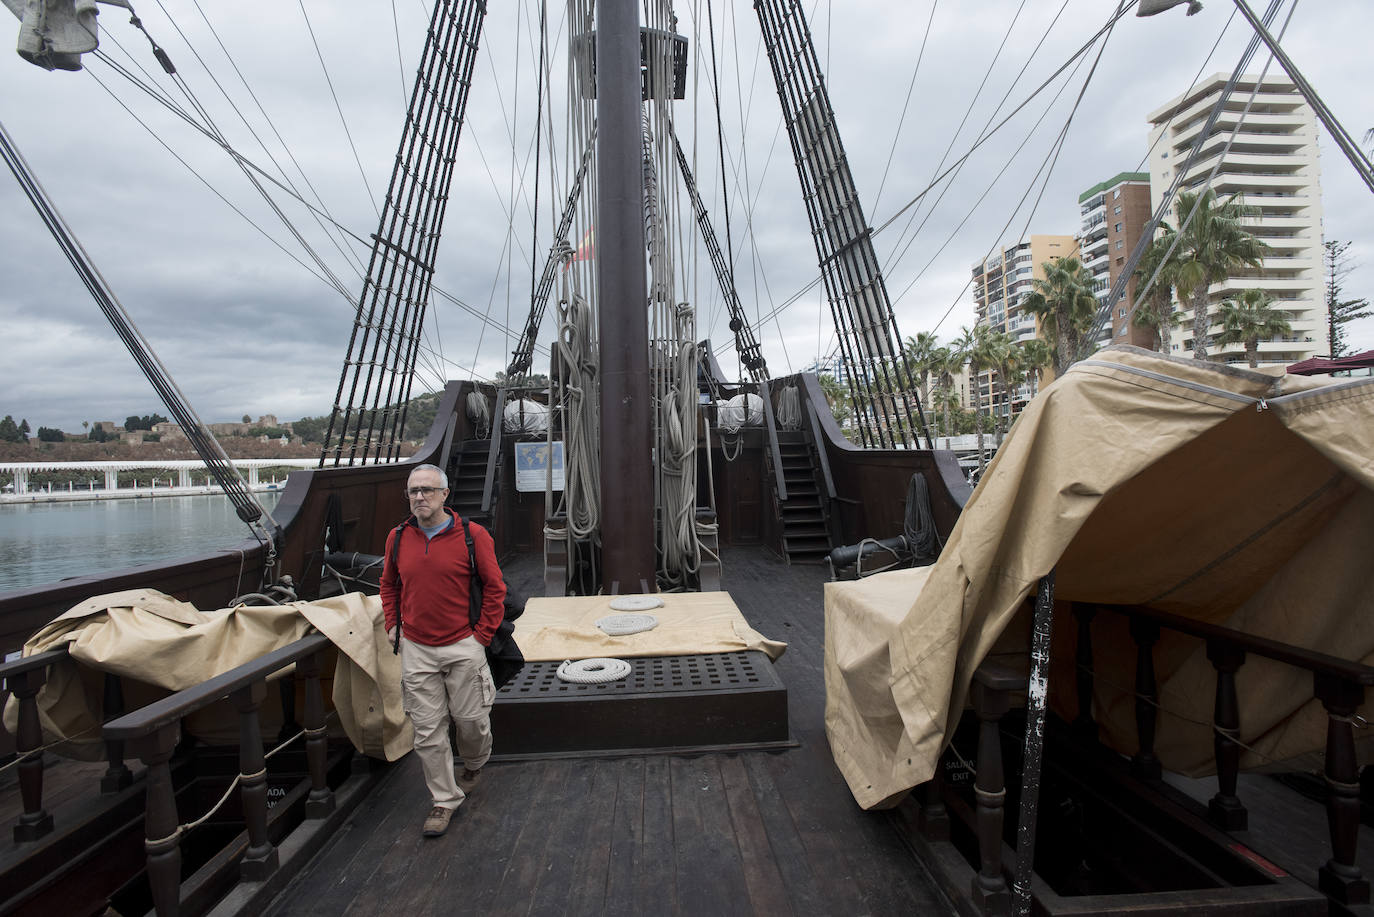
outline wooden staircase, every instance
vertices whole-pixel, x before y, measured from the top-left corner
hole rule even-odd
[[[833,547],[829,530],[829,513],[817,481],[818,477],[811,445],[802,432],[778,432],[782,474],[786,489],[786,499],[779,501],[784,556],[788,563],[822,564]]]
[[[489,439],[463,441],[460,448],[456,447],[448,470],[450,493],[447,504],[465,518],[490,528],[493,513],[490,506],[485,512],[482,508],[490,444]],[[499,491],[499,460],[493,488]],[[496,496],[494,492],[492,501],[494,506]]]

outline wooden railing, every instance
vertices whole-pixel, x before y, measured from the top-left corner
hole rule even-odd
[[[768,439],[769,454],[774,475],[774,483],[779,506],[787,501],[788,496],[776,424],[772,407],[771,392],[768,382],[758,383],[757,390],[762,402],[762,407]],[[747,419],[748,406],[746,397],[745,414]]]
[[[1137,750],[1130,758],[1133,775],[1149,782],[1162,775],[1154,744],[1159,695],[1152,652],[1162,630],[1170,630],[1206,641],[1207,657],[1216,671],[1213,726],[1218,790],[1208,804],[1208,819],[1224,831],[1246,830],[1247,810],[1237,794],[1241,727],[1235,675],[1251,653],[1312,673],[1314,697],[1322,703],[1328,715],[1325,768],[1328,795],[1326,808],[1332,856],[1318,870],[1318,889],[1344,905],[1368,904],[1371,885],[1356,862],[1356,844],[1360,818],[1359,777],[1353,731],[1353,718],[1374,678],[1372,667],[1147,607],[1073,604],[1078,636],[1076,650],[1078,711],[1071,728],[1082,737],[1095,739],[1098,731],[1092,712],[1094,685],[1092,622],[1100,612],[1126,615],[1137,652],[1135,679]],[[1003,802],[1005,791],[998,723],[1010,706],[1013,694],[1026,690],[1026,678],[989,661],[975,672],[969,698],[980,724],[975,803],[980,864],[970,892],[982,914],[1006,913],[1010,906],[1009,890],[1003,874]],[[948,832],[937,780],[928,785],[920,830],[933,840]]]
[[[266,678],[294,662],[305,681],[304,735],[311,788],[306,803],[306,818],[323,818],[334,810],[334,795],[326,780],[327,736],[320,678],[322,655],[331,644],[325,636],[316,633],[106,724],[102,732],[107,741],[128,743],[130,751],[146,765],[146,807],[145,826],[148,875],[156,913],[161,917],[177,915],[180,905],[181,839],[186,829],[179,821],[169,762],[181,736],[181,719],[219,700],[231,697],[240,715],[239,764],[242,808],[249,844],[240,864],[240,877],[249,881],[263,881],[278,868],[278,853],[267,834],[267,777],[258,709],[266,695]]]
[[[47,681],[49,667],[68,658],[68,648],[65,644],[58,648],[0,664],[0,684],[18,700],[18,719],[16,741],[17,768],[23,811],[12,829],[15,843],[26,843],[39,840],[53,830],[53,820],[43,804],[44,757],[37,696]],[[132,784],[133,776],[123,759],[123,742],[106,740],[108,767],[101,781],[101,793],[114,794]],[[118,676],[107,673],[104,679],[101,720],[121,715],[124,711],[121,682]]]
[[[1136,693],[1137,751],[1131,760],[1138,776],[1159,777],[1159,763],[1154,754],[1155,715],[1159,703],[1152,650],[1162,628],[1205,640],[1208,658],[1216,672],[1214,704],[1214,750],[1219,790],[1209,803],[1209,819],[1225,830],[1244,830],[1249,818],[1237,794],[1241,727],[1235,675],[1251,653],[1313,674],[1313,697],[1321,702],[1328,716],[1324,774],[1328,790],[1326,809],[1332,856],[1318,870],[1318,890],[1344,904],[1364,904],[1370,901],[1370,884],[1355,861],[1360,813],[1359,768],[1355,750],[1353,719],[1364,698],[1365,689],[1374,684],[1374,667],[1193,619],[1143,607],[1075,604],[1080,670],[1078,723],[1091,723],[1092,673],[1091,621],[1098,610],[1127,615],[1137,647]]]

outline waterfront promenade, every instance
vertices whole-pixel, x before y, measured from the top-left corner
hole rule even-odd
[[[205,484],[194,484],[192,472],[205,473],[205,465],[198,460],[137,461],[130,460],[86,462],[36,462],[0,463],[0,474],[13,477],[0,493],[0,504],[58,502],[119,499],[149,499],[157,497],[214,494],[223,492],[213,480]],[[259,492],[271,490],[284,485],[285,480],[261,480],[262,469],[297,468],[317,468],[318,459],[274,458],[269,459],[234,459],[233,464],[243,474],[250,489]],[[43,472],[63,472],[88,477],[88,483],[39,487],[31,482],[30,475]],[[119,474],[149,470],[166,473],[165,483],[157,476],[157,486],[139,485],[119,486]]]

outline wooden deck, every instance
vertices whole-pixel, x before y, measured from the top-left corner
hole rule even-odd
[[[748,620],[762,633],[790,644],[776,669],[789,690],[789,726],[795,747],[782,751],[554,759],[491,764],[445,837],[426,841],[419,832],[430,803],[415,759],[396,763],[315,858],[265,910],[271,915],[405,913],[409,916],[456,913],[587,914],[652,912],[694,914],[947,914],[953,907],[923,864],[906,849],[892,815],[860,811],[833,763],[824,728],[822,567],[789,566],[757,550],[726,549],[723,581]],[[1315,884],[1316,869],[1330,854],[1324,807],[1271,777],[1246,775],[1239,794],[1251,812],[1250,829],[1232,837],[1308,884]],[[103,765],[50,760],[43,796],[60,832],[95,803]],[[520,557],[505,565],[509,581],[536,595],[542,574],[537,558]],[[11,825],[22,809],[12,769],[0,771],[0,817]],[[1374,827],[1360,826],[1357,861],[1366,876],[1374,875]],[[1166,782],[1204,803],[1214,791],[1214,780],[1190,781],[1170,775]],[[32,846],[14,843],[7,830],[0,838],[0,860],[20,862]],[[93,887],[100,882],[89,866],[79,866],[79,882]],[[75,913],[35,901],[36,913]]]
[[[886,814],[859,810],[833,763],[824,730],[822,585],[826,568],[787,566],[757,551],[726,550],[723,583],[750,623],[767,636],[790,643],[776,667],[788,689],[790,729],[797,746],[786,751],[564,759],[490,765],[442,839],[423,839],[419,829],[430,802],[413,755],[402,761],[313,862],[275,901],[268,914],[653,914],[945,914],[953,909],[921,864],[903,847]],[[507,565],[508,580],[529,588],[540,580],[536,562],[523,557]]]

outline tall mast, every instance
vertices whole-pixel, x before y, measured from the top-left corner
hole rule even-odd
[[[597,0],[596,78],[598,135],[597,166],[598,188],[596,236],[597,244],[598,331],[600,344],[601,498],[602,581],[606,592],[654,591],[656,576],[650,422],[651,401],[648,378],[647,283],[643,216],[641,47],[637,0]]]

